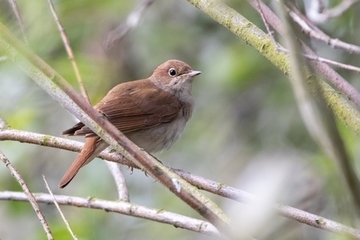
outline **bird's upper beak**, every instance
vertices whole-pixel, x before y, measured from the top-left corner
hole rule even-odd
[[[189,73],[187,74],[192,77],[199,75],[200,73],[201,75],[201,71],[197,71],[193,70]]]

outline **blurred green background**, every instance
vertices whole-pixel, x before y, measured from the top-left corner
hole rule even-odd
[[[183,170],[254,193],[264,199],[283,203],[348,224],[352,223],[353,211],[349,202],[349,196],[333,163],[322,154],[306,130],[297,109],[288,79],[260,54],[186,1],[155,1],[143,17],[139,25],[108,51],[104,50],[103,43],[106,35],[124,21],[135,5],[134,1],[61,0],[54,3],[73,49],[92,103],[97,103],[110,88],[121,82],[148,77],[160,63],[173,58],[182,60],[203,73],[194,81],[193,92],[196,103],[196,110],[182,137],[170,150],[155,155],[166,165]],[[45,175],[54,193],[86,197],[90,196],[113,200],[117,199],[116,188],[104,162],[97,160],[84,168],[64,191],[57,188],[59,180],[77,154],[55,149],[15,142],[0,142],[0,148],[18,170],[33,192],[47,192],[41,174]],[[0,63],[0,114],[13,128],[56,136],[60,136],[63,130],[72,126],[76,120],[19,69],[6,60]],[[102,211],[63,206],[62,209],[78,239],[210,239],[208,236],[137,218]],[[33,1],[17,0],[29,39],[29,47],[78,89],[74,73],[46,1]],[[250,231],[259,239],[342,239],[337,236],[276,216],[259,212],[255,208],[207,194],[229,214],[240,229]],[[123,170],[129,186],[131,202],[199,218],[197,214],[157,182],[136,169],[133,173],[123,165]],[[45,239],[45,234],[30,204],[3,200],[0,204],[0,239]],[[360,9],[356,6],[339,19],[328,22],[322,26],[332,37],[360,45],[360,30],[356,15]],[[56,239],[71,239],[54,206],[40,204]],[[330,48],[324,44],[315,41],[311,44],[323,56],[349,64],[360,64],[358,57]],[[354,165],[359,173],[359,138],[338,122],[339,127]],[[0,20],[22,40],[17,22],[8,1],[0,0]],[[245,1],[227,0],[228,4],[264,30],[261,18]],[[20,187],[3,165],[0,169],[0,190],[21,191]],[[342,75],[356,87],[360,87],[357,74],[339,70]]]

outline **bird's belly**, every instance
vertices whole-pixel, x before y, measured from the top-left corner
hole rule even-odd
[[[129,139],[148,152],[153,153],[161,151],[169,148],[178,140],[182,133],[187,122],[184,117],[180,118],[178,118],[169,123],[164,123],[152,128],[130,133],[126,134]]]

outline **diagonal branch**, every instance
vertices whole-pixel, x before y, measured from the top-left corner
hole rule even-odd
[[[41,224],[46,234],[48,240],[53,240],[54,238],[52,234],[47,221],[45,217],[41,211],[36,199],[19,173],[12,165],[5,155],[0,150],[0,159],[10,171],[13,176],[17,181],[23,190],[24,192],[23,194],[26,201],[29,201],[33,208],[40,221]]]
[[[301,27],[302,31],[311,37],[327,44],[334,48],[344,49],[345,50],[349,52],[349,53],[360,54],[360,47],[356,45],[344,42],[338,39],[334,39],[329,36],[320,29],[312,22],[303,15],[295,6],[292,2],[288,1],[287,0],[286,4],[289,8],[289,14],[293,20],[294,21]]]
[[[75,59],[75,56],[72,49],[70,45],[70,42],[68,38],[65,30],[63,27],[57,14],[54,6],[51,0],[48,0],[48,2],[51,12],[52,13],[56,23],[61,36],[64,46],[69,57],[69,59],[71,63],[77,80],[83,96],[90,104],[90,100],[83,82],[77,63]]]
[[[269,60],[287,76],[290,72],[288,54],[278,52],[270,37],[237,12],[221,2],[213,0],[201,0],[203,1],[187,0],[192,4],[207,14],[219,23],[223,25],[240,38],[253,47]],[[358,135],[360,135],[360,114],[355,107],[351,104],[328,84],[326,83],[317,76],[311,75],[309,71],[306,71],[306,78],[313,78],[316,83],[320,86],[320,91],[324,93],[325,101],[337,117],[349,128]],[[335,79],[338,83],[337,87],[343,87],[340,91],[347,90],[346,96],[347,96],[360,107],[360,95],[353,86],[348,83],[332,69],[327,65],[319,62],[311,61],[313,67],[327,77]],[[270,17],[272,21],[270,21],[267,14],[269,10],[261,1],[253,0],[249,0],[252,5],[256,8],[260,2],[260,4],[266,18],[270,24],[278,18],[275,15]],[[277,29],[272,25],[277,30],[282,27],[277,26]]]
[[[17,4],[16,0],[9,0],[9,1],[14,12],[19,25],[24,39],[25,44],[28,44],[28,39],[25,28],[20,12],[20,11]]]
[[[48,191],[53,200],[53,202],[59,213],[61,217],[65,224],[65,225],[73,239],[75,240],[79,240],[78,239],[71,228],[69,222],[68,222],[60,208],[60,207],[55,198],[55,197],[52,192],[44,175],[42,175],[43,179],[43,180]]]
[[[320,85],[320,91],[325,93],[324,97],[326,102],[335,115],[336,116],[358,135],[360,135],[359,120],[360,115],[357,110],[352,105],[348,103],[346,99],[338,94],[333,88],[319,78],[316,78],[317,85]],[[359,92],[340,75],[326,64],[318,61],[308,61],[313,69],[323,75],[332,84],[338,89],[358,107],[360,107],[360,96]],[[284,36],[284,32],[281,20],[272,12],[272,10],[261,1],[255,0],[248,0],[249,3],[254,9],[263,14],[266,20],[280,35]],[[303,49],[305,54],[316,57],[316,55],[309,47],[304,44],[302,44]],[[277,59],[271,59],[274,57],[267,57],[274,65],[281,64]],[[284,73],[287,74],[289,70],[287,65]],[[273,52],[272,47],[271,50],[273,56],[277,51]],[[305,77],[313,77],[307,75]],[[284,59],[283,59],[283,61],[289,61]]]

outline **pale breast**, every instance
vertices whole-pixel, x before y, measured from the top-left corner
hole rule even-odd
[[[171,122],[162,124],[158,126],[152,128],[126,134],[129,139],[148,152],[153,153],[161,151],[170,148],[180,137],[184,129],[186,124],[190,118],[192,114],[193,110],[193,104],[188,104],[190,105],[184,106],[183,110],[179,112],[178,116]]]

